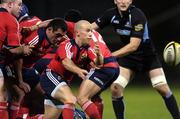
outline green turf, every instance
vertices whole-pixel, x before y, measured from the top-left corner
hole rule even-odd
[[[150,87],[128,87],[127,88],[125,91],[124,98],[125,96],[126,110],[126,114],[125,112],[126,119],[171,119],[171,117],[168,111],[167,111],[162,98],[161,97],[157,92]],[[104,107],[105,105],[103,119],[115,119],[115,116],[112,107],[111,99],[111,95],[109,90],[103,92],[102,96],[104,100]],[[177,86],[172,88],[173,93],[174,93],[178,103],[178,104],[180,108],[180,88],[177,88]]]

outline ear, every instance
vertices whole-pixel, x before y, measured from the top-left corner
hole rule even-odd
[[[131,0],[130,3],[131,5],[133,0]]]
[[[117,0],[114,0],[114,4],[117,4]]]

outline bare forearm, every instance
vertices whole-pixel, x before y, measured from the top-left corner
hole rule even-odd
[[[113,56],[118,57],[122,57],[131,53],[135,51],[136,50],[129,45],[127,45],[122,48],[112,53]]]
[[[30,29],[32,31],[34,31],[40,28],[43,28],[48,26],[49,22],[50,22],[54,19],[48,19],[50,20],[46,20],[38,24],[31,26]]]
[[[76,65],[75,65],[73,61],[67,58],[63,60],[62,63],[63,65],[67,70],[76,74],[78,74],[78,72],[82,69],[80,68]]]
[[[20,46],[15,48],[9,49],[10,54],[11,53],[16,54],[23,54],[23,46]]]

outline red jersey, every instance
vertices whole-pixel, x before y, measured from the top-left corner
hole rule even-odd
[[[51,48],[52,44],[49,41],[46,35],[45,29],[41,28],[42,29],[39,29],[35,31],[29,36],[24,39],[23,40],[25,44],[33,45],[34,46],[33,51],[31,54],[31,55],[25,57],[24,60],[24,66],[30,68],[28,67],[32,67],[36,61],[43,57],[46,53],[52,50],[52,46]]]
[[[0,8],[0,20],[1,18],[0,27],[0,50],[1,50],[3,45],[10,46],[18,46],[20,45],[19,38],[19,25],[17,21],[14,16],[13,16],[9,13],[8,12],[6,9],[2,8]]]
[[[80,59],[88,59],[85,61],[94,61],[94,60],[96,57],[95,53],[91,51],[94,51],[90,49],[89,45],[84,47],[78,47],[78,46],[75,41],[74,39],[70,39],[72,40],[67,40],[61,43],[58,48],[56,52],[56,54],[54,58],[52,59],[50,63],[47,67],[60,75],[60,76],[65,77],[69,76],[71,73],[72,75],[72,73],[66,70],[62,63],[62,59],[63,60],[66,58],[68,58],[72,60],[75,64],[79,66],[80,65],[85,63]]]
[[[117,67],[119,66],[116,60],[112,55],[111,52],[104,41],[102,37],[97,31],[93,30],[93,32],[92,39],[90,43],[90,46],[93,50],[94,46],[94,42],[97,42],[99,46],[99,48],[104,58],[104,63],[103,67]],[[74,28],[75,24],[76,23],[71,22],[67,22],[68,30],[69,28],[68,32],[73,32],[73,33],[70,34],[74,34]]]
[[[2,8],[0,8],[0,20],[1,18],[0,27],[0,63],[4,63],[4,60],[6,56],[6,54],[4,54],[2,50],[3,46],[7,47],[11,47],[18,46],[20,45],[19,36],[19,25],[17,21],[14,16],[11,15],[6,9]]]

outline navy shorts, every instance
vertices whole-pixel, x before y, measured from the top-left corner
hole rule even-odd
[[[33,68],[23,68],[22,73],[23,74],[23,78],[24,82],[28,83],[33,90],[37,85],[39,83],[40,77],[39,73]]]
[[[23,68],[22,71],[23,81],[27,83],[32,88],[30,89],[34,89],[37,85],[39,83],[39,79],[40,77],[38,73],[37,71],[36,73],[36,70],[32,68]],[[14,84],[18,84],[18,80],[16,78],[14,70],[12,66],[6,66],[4,69],[3,67],[4,77],[8,77],[6,78],[10,80],[8,81],[10,81]]]
[[[118,62],[120,65],[120,66],[131,69],[131,70],[139,72],[143,71],[147,72],[145,71],[149,71],[153,69],[160,68],[162,67],[161,63],[158,56],[156,55],[158,54],[151,54],[153,55],[141,56],[136,56],[130,55],[120,58],[119,58]]]
[[[47,95],[53,97],[53,94],[52,94],[54,90],[55,90],[57,86],[66,85],[67,85],[65,81],[63,80],[61,76],[54,72],[50,69],[46,69],[43,74],[42,74],[40,78],[40,82],[41,86]]]
[[[119,75],[119,68],[109,68],[105,67],[107,68],[95,69],[91,69],[87,76],[88,79],[92,81],[96,84],[102,89],[100,90],[105,90],[107,88],[116,80]]]
[[[0,64],[0,77],[4,77],[4,80],[7,75],[7,72],[6,72],[4,64]],[[11,72],[10,71],[10,73],[11,73]]]
[[[40,59],[34,64],[33,68],[37,70],[39,73],[40,74],[45,70],[47,65],[50,63],[51,59],[46,58],[42,58]]]

